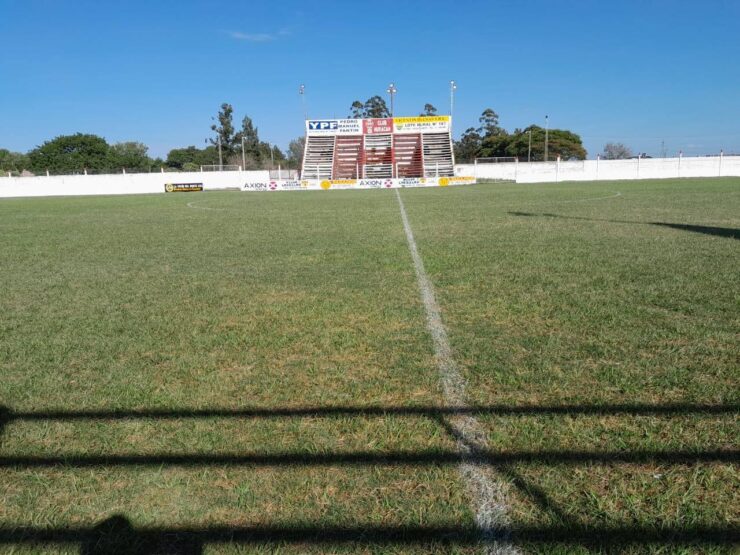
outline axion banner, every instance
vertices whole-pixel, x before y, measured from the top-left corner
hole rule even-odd
[[[366,119],[338,119],[306,120],[306,131],[308,136],[325,136],[348,135],[407,133],[445,132],[450,130],[450,116],[421,116],[417,117],[376,118]]]

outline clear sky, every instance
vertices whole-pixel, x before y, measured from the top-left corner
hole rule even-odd
[[[221,102],[233,104],[237,122],[246,113],[254,119],[262,139],[282,146],[303,133],[303,111],[297,87],[304,82],[309,117],[347,117],[352,100],[383,94],[391,80],[397,87],[395,115],[417,115],[428,101],[444,113],[449,112],[449,80],[457,80],[454,121],[456,133],[476,124],[478,115],[486,107],[494,108],[508,130],[550,120],[551,127],[571,129],[581,135],[591,158],[609,141],[623,142],[636,151],[660,156],[662,140],[669,155],[681,149],[688,155],[740,151],[740,0],[730,1],[486,1],[259,1],[202,2],[186,1],[0,0],[0,147],[23,152],[59,134],[82,132],[100,134],[110,142],[136,140],[148,144],[153,155],[165,156],[169,148],[203,144]]]

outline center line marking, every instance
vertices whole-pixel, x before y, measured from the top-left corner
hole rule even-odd
[[[506,494],[504,485],[497,480],[490,468],[470,461],[472,456],[487,449],[486,432],[475,416],[468,415],[451,415],[442,422],[454,435],[461,458],[459,472],[467,488],[473,507],[477,524],[481,531],[487,553],[512,555],[520,552],[509,542],[505,531],[508,525]],[[467,409],[466,383],[454,359],[433,286],[426,272],[416,244],[399,190],[395,191],[422,301],[425,309],[428,327],[433,341],[435,357],[446,404],[452,407]]]

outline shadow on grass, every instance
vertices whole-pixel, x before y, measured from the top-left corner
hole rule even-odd
[[[202,554],[207,544],[308,544],[329,546],[347,544],[382,546],[399,545],[427,546],[430,550],[440,546],[480,546],[481,528],[455,525],[427,526],[348,526],[344,527],[266,526],[249,527],[243,526],[188,528],[134,528],[124,516],[116,515],[92,528],[69,527],[56,529],[32,528],[0,528],[0,544],[79,544],[81,555],[125,554],[129,555],[172,554],[187,555]],[[679,528],[667,528],[632,526],[611,526],[589,527],[568,525],[558,526],[525,526],[484,530],[493,537],[502,537],[505,533],[511,543],[537,543],[594,546],[616,548],[638,544],[644,546],[653,545],[672,546],[685,545],[720,546],[731,545],[740,540],[740,532],[731,526],[690,526]]]
[[[506,538],[509,542],[595,546],[617,549],[627,545],[712,545],[719,546],[732,545],[740,541],[740,530],[733,526],[586,526],[570,517],[552,501],[544,490],[526,480],[513,466],[518,463],[555,464],[561,465],[588,464],[652,463],[685,465],[720,462],[736,464],[740,461],[740,450],[692,450],[556,451],[550,450],[497,452],[466,444],[463,450],[437,450],[388,452],[356,451],[346,453],[204,454],[0,456],[0,468],[147,466],[279,466],[283,467],[388,465],[395,466],[455,465],[463,462],[493,467],[544,512],[549,514],[556,524],[545,526],[515,526],[485,530],[453,524],[436,526],[359,526],[353,527],[295,526],[135,528],[124,516],[117,515],[91,528],[0,527],[0,545],[25,544],[78,544],[83,555],[110,553],[148,555],[158,553],[201,554],[207,544],[355,544],[359,546],[412,545],[433,548],[452,545],[471,546],[480,545],[482,537]],[[95,410],[13,411],[0,406],[0,428],[16,421],[55,421],[145,419],[215,418],[358,417],[395,415],[431,418],[458,443],[465,440],[450,419],[471,414],[486,415],[690,415],[740,414],[740,404],[720,405],[678,403],[658,405],[639,404],[506,406],[501,405],[464,408],[429,406],[360,406],[175,410]]]
[[[568,216],[550,213],[535,213],[511,211],[507,213],[514,216],[533,217],[548,217],[552,218],[598,222],[649,225],[665,227],[680,230],[740,240],[740,229],[687,224],[660,222],[647,222],[616,220],[590,218],[575,216]]]

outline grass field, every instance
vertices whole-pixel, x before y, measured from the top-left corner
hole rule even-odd
[[[457,466],[456,443],[445,428],[446,412],[430,337],[394,190],[288,193],[203,193],[117,197],[0,200],[0,552],[131,553],[480,552],[479,534]],[[457,360],[468,383],[471,411],[486,428],[489,451],[484,458],[508,490],[511,540],[526,553],[731,553],[740,539],[740,179],[725,179],[469,186],[400,191]]]

